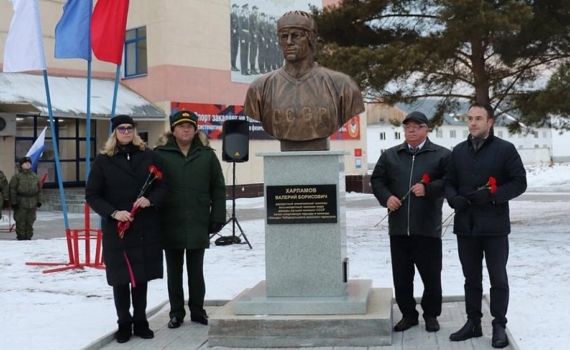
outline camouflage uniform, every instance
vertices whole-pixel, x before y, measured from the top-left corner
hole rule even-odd
[[[33,235],[33,224],[36,219],[36,214],[37,208],[42,204],[42,191],[40,181],[37,175],[30,170],[22,169],[11,178],[9,185],[9,192],[11,205],[14,209],[14,217],[16,224],[16,232],[18,240],[30,240]]]
[[[1,218],[1,213],[4,202],[4,201],[8,201],[8,182],[6,178],[4,173],[0,170],[0,216]]]

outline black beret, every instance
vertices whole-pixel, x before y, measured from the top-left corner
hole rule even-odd
[[[118,115],[111,119],[112,127],[113,132],[119,125],[124,124],[129,124],[133,126],[134,128],[135,124],[133,118],[127,115]]]

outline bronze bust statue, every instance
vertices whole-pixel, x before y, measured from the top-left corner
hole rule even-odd
[[[363,98],[357,85],[348,75],[319,66],[314,60],[317,34],[316,23],[309,13],[301,11],[291,11],[284,14],[277,22],[277,31],[280,47],[286,60],[283,67],[257,78],[249,87],[244,104],[245,115],[261,122],[265,131],[281,142],[281,151],[329,150],[329,137],[351,118],[364,111]]]

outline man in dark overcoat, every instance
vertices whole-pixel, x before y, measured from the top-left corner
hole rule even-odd
[[[203,270],[205,249],[209,247],[209,234],[220,232],[226,221],[226,197],[225,182],[220,163],[205,134],[198,130],[198,115],[189,111],[180,111],[170,116],[171,131],[162,136],[154,151],[162,158],[169,181],[170,189],[166,200],[160,211],[163,240],[167,266],[168,290],[170,305],[170,314],[169,328],[178,328],[182,324],[186,314],[184,303],[183,274],[184,261],[186,257],[189,295],[188,303],[191,321],[208,325],[207,315],[204,309],[205,285]]]
[[[470,135],[467,140],[458,144],[453,150],[445,188],[445,194],[450,206],[455,209],[454,232],[457,236],[458,252],[465,280],[465,299],[467,322],[460,330],[450,335],[451,341],[460,341],[482,336],[481,320],[482,316],[482,260],[485,258],[491,286],[490,293],[490,309],[493,320],[492,347],[502,348],[508,345],[505,329],[507,321],[506,316],[509,298],[509,286],[506,266],[509,253],[509,243],[508,236],[510,232],[509,201],[524,193],[527,187],[526,172],[520,156],[513,144],[494,136],[493,127],[495,121],[494,112],[491,106],[487,104],[474,103],[469,109],[467,115]]]
[[[437,332],[440,328],[437,318],[442,312],[442,300],[441,272],[442,268],[442,246],[441,233],[444,177],[451,153],[448,149],[431,142],[428,137],[428,119],[423,113],[416,111],[407,115],[403,122],[405,137],[405,142],[389,149],[380,156],[371,177],[371,183],[374,195],[382,206],[387,208],[390,212],[388,216],[393,279],[397,304],[403,316],[395,326],[393,331],[400,332],[419,324],[419,317],[414,296],[414,276],[416,267],[425,286],[421,302],[427,332]],[[430,181],[422,181],[425,173]]]

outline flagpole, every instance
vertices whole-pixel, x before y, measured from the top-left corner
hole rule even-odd
[[[111,114],[111,120],[115,117],[117,100],[118,91],[120,75],[120,65],[117,65],[115,75],[114,89],[112,105]],[[109,128],[109,136],[112,132],[112,123],[110,123]]]
[[[91,60],[87,60],[87,86],[86,109],[86,145],[85,149],[86,153],[85,176],[85,181],[87,181],[90,171],[90,166],[91,144],[91,88],[92,68],[92,64]]]
[[[47,69],[43,69],[43,73],[48,111],[50,127],[54,154],[55,158],[56,172],[63,214],[66,233],[69,227],[67,208],[62,179],[62,173],[61,166],[59,158],[59,153],[58,146],[56,138],[57,133],[56,133],[51,100],[48,79]]]

